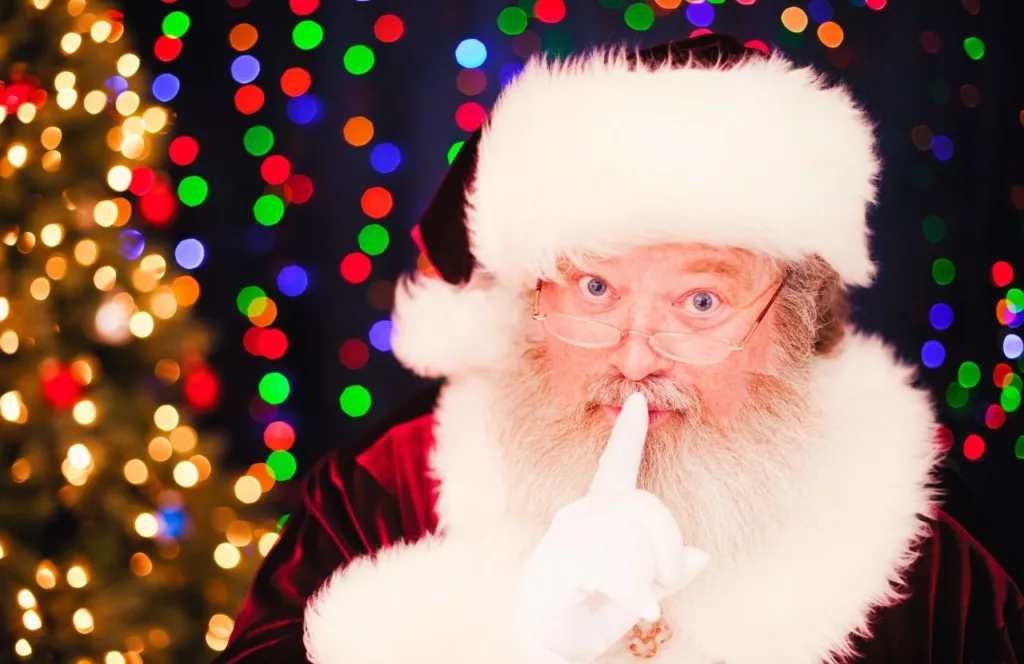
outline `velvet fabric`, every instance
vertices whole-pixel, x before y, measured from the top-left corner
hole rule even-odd
[[[303,642],[303,612],[307,600],[337,568],[360,556],[371,555],[402,540],[416,541],[438,527],[434,508],[437,486],[429,471],[429,453],[434,443],[432,409],[437,390],[429,390],[391,421],[383,422],[367,448],[355,454],[340,449],[323,459],[304,481],[303,501],[284,527],[282,535],[260,569],[239,614],[227,649],[216,658],[215,664],[287,664],[307,662]],[[859,664],[946,662],[962,664],[1024,664],[1024,597],[992,556],[947,513],[939,513],[932,524],[932,536],[922,544],[921,554],[907,578],[907,600],[878,612],[873,620],[872,638],[858,641]]]

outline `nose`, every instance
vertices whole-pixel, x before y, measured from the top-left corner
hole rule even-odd
[[[670,372],[673,362],[655,352],[651,345],[649,336],[642,333],[630,332],[612,354],[611,363],[625,379],[632,381],[640,381],[650,376],[664,376]]]

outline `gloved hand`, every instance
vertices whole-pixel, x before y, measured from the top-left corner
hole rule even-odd
[[[636,488],[648,427],[648,413],[646,399],[637,392],[626,401],[616,421],[588,494],[560,509],[543,538],[525,564],[521,583],[520,606],[531,643],[531,664],[592,662],[620,639],[640,620],[657,621],[660,617],[660,600],[682,588],[700,573],[709,561],[706,552],[684,546],[678,525],[665,505],[652,494]]]

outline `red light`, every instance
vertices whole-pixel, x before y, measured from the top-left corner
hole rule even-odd
[[[369,277],[372,267],[369,257],[362,253],[356,252],[348,255],[341,261],[340,269],[341,275],[346,281],[354,284],[363,282]]]
[[[468,102],[461,105],[457,110],[455,116],[456,123],[460,129],[467,132],[471,132],[477,129],[482,125],[486,118],[486,112],[482,106],[474,102]]]
[[[243,346],[246,351],[252,355],[257,356],[261,356],[260,339],[266,331],[262,328],[258,327],[251,327],[243,334]]]
[[[147,193],[139,198],[139,210],[141,215],[151,224],[158,227],[167,225],[172,219],[177,208],[177,197],[163,178],[158,178]]]
[[[953,433],[949,428],[943,425],[938,426],[935,442],[941,451],[946,452],[953,446]]]
[[[255,85],[250,84],[242,87],[236,92],[234,100],[236,108],[239,112],[246,115],[250,115],[255,113],[261,109],[265,101],[265,97],[262,89]]]
[[[393,198],[389,191],[382,187],[373,187],[365,191],[361,199],[361,206],[364,213],[371,218],[376,219],[380,219],[386,216],[391,210],[393,206]]]
[[[197,411],[204,412],[211,410],[217,405],[220,393],[220,385],[217,377],[211,370],[203,369],[187,376],[184,383],[184,395],[190,406]]]
[[[1002,389],[1011,384],[1013,371],[1009,364],[1001,363],[996,365],[993,371],[993,381],[996,387]]]
[[[365,342],[355,339],[351,339],[344,342],[339,349],[339,358],[342,365],[351,370],[357,370],[363,368],[369,360],[369,347]]]
[[[990,405],[986,411],[985,419],[986,425],[988,428],[993,430],[1001,428],[1005,423],[1006,419],[1006,413],[999,405]]]
[[[401,19],[397,15],[387,14],[378,18],[374,25],[374,33],[378,40],[385,43],[391,43],[400,39],[404,33],[404,25]]]
[[[562,20],[566,14],[566,8],[563,0],[538,0],[534,7],[534,15],[537,20],[546,23],[556,23]]]
[[[274,155],[266,158],[261,165],[261,175],[268,184],[275,185],[283,184],[289,176],[291,172],[291,165],[287,158],[279,155]]]
[[[712,30],[705,28],[697,28],[690,33],[690,38],[698,37],[699,36],[713,34]]]
[[[770,49],[768,45],[764,42],[760,40],[750,40],[745,43],[746,47],[755,49],[770,55]]]
[[[132,174],[132,179],[129,187],[129,191],[136,196],[142,196],[149,192],[155,182],[156,178],[155,174],[150,168],[144,167],[139,167],[134,170]]]
[[[1008,263],[1004,261],[1000,261],[993,264],[991,270],[991,275],[993,283],[998,287],[1004,287],[1008,285],[1013,281],[1014,275],[1013,267]]]
[[[300,16],[305,16],[311,14],[316,11],[319,5],[319,0],[290,0],[290,7],[292,12]]]
[[[985,452],[985,442],[978,434],[969,434],[964,441],[963,450],[964,456],[969,460],[975,461],[981,458]]]
[[[285,182],[284,193],[286,202],[291,203],[302,204],[309,201],[313,193],[314,188],[312,180],[308,177],[304,175],[293,175]]]
[[[886,6],[886,0],[866,0],[866,5],[871,9],[878,11],[882,9]]]
[[[287,450],[291,448],[295,441],[295,433],[292,427],[288,423],[281,421],[271,422],[264,430],[264,441],[267,447],[274,451]]]
[[[168,153],[172,162],[179,166],[187,166],[194,162],[198,155],[199,150],[199,146],[196,140],[190,137],[182,136],[174,139],[169,146]]]
[[[163,62],[171,62],[181,54],[183,45],[180,39],[164,35],[157,39],[154,45],[154,54],[157,59]]]
[[[256,342],[261,355],[271,360],[277,360],[284,356],[288,348],[288,340],[285,334],[281,331],[277,329],[266,329]]]
[[[285,71],[281,78],[281,89],[288,97],[297,97],[306,93],[311,88],[311,76],[306,70],[300,67],[294,67]]]
[[[47,369],[41,381],[44,397],[54,409],[63,410],[67,409],[74,405],[79,399],[81,388],[67,368],[61,368],[52,367]]]

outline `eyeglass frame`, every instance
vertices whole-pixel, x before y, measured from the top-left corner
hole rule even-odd
[[[550,316],[596,324],[615,330],[619,336],[615,343],[605,346],[580,345],[556,336],[566,343],[581,348],[602,349],[615,348],[622,344],[626,337],[632,334],[646,336],[650,347],[655,353],[672,361],[687,364],[702,364],[681,359],[658,347],[656,337],[664,335],[675,337],[699,338],[719,342],[728,346],[729,352],[718,361],[705,363],[705,366],[720,364],[734,352],[743,351],[781,293],[791,275],[787,269],[781,277],[779,284],[766,304],[754,321],[751,327],[738,344],[734,344],[718,337],[684,332],[656,332],[650,333],[637,330],[619,328],[613,324],[584,317],[560,313],[540,314],[540,298],[544,281],[539,279],[535,288],[532,319],[544,323]]]

